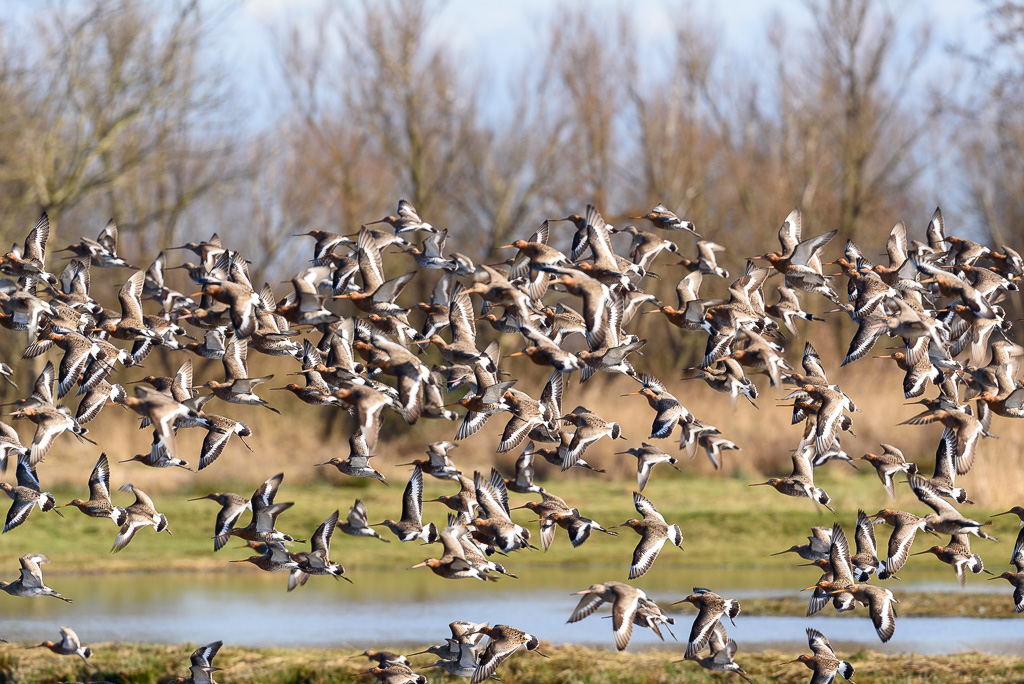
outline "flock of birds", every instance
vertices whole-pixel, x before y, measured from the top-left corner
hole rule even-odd
[[[791,386],[792,422],[805,424],[788,475],[757,483],[830,509],[830,496],[814,483],[814,469],[832,461],[868,461],[892,496],[901,474],[930,514],[886,509],[857,515],[854,553],[841,524],[814,528],[808,544],[789,549],[823,570],[812,590],[808,616],[830,603],[841,612],[864,604],[883,643],[895,634],[897,598],[883,583],[902,570],[918,531],[951,536],[948,544],[923,551],[952,566],[962,585],[968,572],[987,573],[969,538],[995,541],[982,523],[964,516],[955,505],[973,503],[954,479],[970,470],[995,417],[1024,417],[1024,386],[1016,380],[1022,348],[1005,337],[1010,324],[1000,303],[1024,275],[1024,262],[1016,252],[946,235],[938,209],[927,226],[927,242],[909,241],[902,221],[893,228],[886,245],[888,264],[872,263],[851,240],[833,262],[842,274],[824,274],[821,253],[837,231],[804,239],[799,210],[792,211],[779,230],[780,250],[756,256],[720,299],[700,295],[704,278],[731,278],[715,259],[723,249],[661,205],[638,217],[663,233],[607,225],[596,209],[543,223],[533,234],[503,247],[516,253],[501,265],[476,265],[464,254],[445,254],[447,231],[433,228],[402,200],[396,214],[364,226],[352,237],[315,229],[311,266],[291,278],[292,290],[279,300],[268,285],[253,286],[243,254],[223,246],[218,237],[166,249],[192,251],[198,261],[180,266],[200,291],[188,295],[168,287],[165,250],[143,272],[118,257],[116,225],[63,249],[71,255],[59,276],[46,270],[49,223],[44,213],[23,243],[0,257],[0,326],[29,334],[23,359],[62,350],[57,366],[50,359],[11,416],[36,424],[30,443],[0,422],[0,466],[14,459],[17,485],[0,483],[12,502],[3,533],[25,524],[34,508],[61,513],[36,470],[64,432],[91,442],[89,425],[108,404],[136,411],[153,435],[150,452],[127,459],[153,467],[192,468],[175,442],[179,428],[206,431],[196,470],[212,467],[235,435],[248,448],[249,425],[209,410],[227,402],[278,411],[255,390],[273,377],[249,374],[249,352],[293,358],[305,382],[278,387],[310,405],[343,408],[352,415],[348,457],[324,462],[348,476],[386,480],[372,465],[385,409],[411,424],[423,419],[457,422],[452,441],[432,442],[414,466],[402,499],[401,518],[380,523],[402,542],[440,542],[442,553],[416,564],[446,579],[515,577],[496,558],[534,546],[530,529],[513,521],[515,507],[537,514],[541,547],[547,550],[561,526],[576,547],[594,533],[615,534],[533,480],[537,456],[562,468],[596,469],[583,456],[599,439],[626,439],[620,425],[581,405],[567,412],[561,407],[573,373],[582,384],[599,371],[631,377],[654,412],[648,441],[621,452],[637,458],[636,517],[621,524],[640,535],[626,577],[631,581],[650,571],[666,542],[680,547],[684,534],[642,493],[656,465],[678,462],[653,441],[674,439],[692,457],[701,447],[717,469],[725,451],[740,448],[682,404],[652,369],[635,369],[646,341],[627,331],[635,314],[662,314],[670,325],[707,338],[698,374],[712,390],[754,403],[759,391],[748,373],[766,375],[771,386]],[[942,423],[934,474],[928,478],[894,446],[854,458],[840,444],[858,407],[828,375],[811,342],[805,342],[800,371],[786,361],[787,345],[800,336],[796,320],[820,321],[800,299],[811,297],[849,315],[859,326],[842,365],[864,358],[883,334],[901,339],[906,350],[889,355],[905,374],[904,395],[914,400],[936,390],[909,424]],[[368,521],[366,505],[357,500],[343,521],[337,509],[312,533],[308,552],[291,549],[302,541],[276,528],[291,502],[275,502],[284,473],[261,483],[251,497],[215,491],[200,499],[216,502],[214,552],[237,536],[256,552],[241,562],[288,574],[288,591],[318,574],[346,579],[343,566],[329,557],[334,531],[387,541]],[[453,622],[446,643],[425,650],[439,659],[431,666],[481,683],[519,649],[538,652],[539,638],[511,626]],[[585,588],[568,622],[582,620],[609,602],[615,647],[626,649],[635,624],[661,634],[676,622],[642,591],[626,582],[610,581]],[[751,680],[734,659],[737,649],[721,620],[738,616],[739,603],[701,587],[681,601],[697,608],[684,659]],[[101,454],[89,479],[89,499],[64,503],[119,527],[112,551],[124,549],[144,526],[170,533],[169,522],[146,493],[127,482],[135,501],[125,508],[112,503],[109,460]],[[506,421],[496,453],[523,448],[510,478],[493,469],[468,476],[457,468],[452,451],[499,414]],[[504,367],[497,339],[483,345],[477,333],[486,327],[519,340],[518,355],[552,371],[538,398],[530,395]],[[671,232],[693,235],[697,256],[676,262],[689,273],[677,283],[675,307],[642,289],[661,253],[684,254]],[[806,630],[813,655],[799,656],[819,683],[854,674],[818,630]],[[0,586],[13,596],[65,598],[42,582],[43,553],[22,555],[21,576]],[[175,376],[133,378],[130,394],[113,374],[139,365],[156,348],[185,357]],[[402,655],[367,650],[378,665],[366,672],[389,684],[426,681]],[[89,292],[92,267],[127,269],[131,273],[117,294],[120,310],[111,310]],[[433,500],[451,509],[444,526],[422,521],[424,475],[458,483],[459,491]],[[184,683],[214,682],[216,642],[196,650]],[[1015,611],[1024,611],[1024,530],[1010,555],[1016,570],[997,576],[1013,584]],[[225,378],[197,383],[189,353],[222,361]],[[429,302],[399,304],[408,283],[438,273]],[[57,653],[91,657],[72,630],[62,626],[62,642],[41,644]],[[567,253],[555,248],[551,230],[564,221],[574,228]],[[885,560],[878,558],[875,526],[892,525]],[[385,258],[394,269],[409,257],[415,268],[388,279]],[[764,287],[777,274],[777,302],[767,305]],[[57,403],[76,387],[81,398],[76,410]],[[508,492],[541,497],[511,508]],[[430,367],[423,354],[433,345],[441,362]],[[630,239],[620,255],[612,245],[618,233]],[[834,287],[841,275],[848,281],[845,298]]]

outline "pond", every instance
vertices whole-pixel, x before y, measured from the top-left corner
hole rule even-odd
[[[571,594],[595,582],[619,578],[622,568],[566,568],[564,572],[523,573],[523,579],[485,583],[471,580],[445,581],[424,570],[350,573],[356,584],[317,576],[291,594],[285,591],[286,575],[245,569],[233,572],[47,576],[47,584],[75,601],[71,605],[47,598],[23,599],[0,594],[0,636],[13,641],[37,641],[54,638],[60,625],[71,625],[86,642],[125,640],[160,643],[208,642],[219,639],[238,645],[374,648],[416,646],[444,641],[450,620],[512,624],[553,643],[572,643],[613,647],[608,607],[574,625],[565,623],[579,598]],[[953,653],[974,650],[990,653],[1024,655],[1024,621],[1013,616],[1008,585],[973,578],[963,594],[945,568],[938,567],[890,588],[897,591],[948,591],[955,601],[976,591],[1007,593],[1008,617],[993,618],[899,617],[894,640],[881,644],[863,607],[855,615],[839,617],[830,609],[810,618],[750,616],[742,613],[728,630],[744,652],[774,648],[795,652],[806,648],[805,627],[812,626],[824,632],[836,647],[845,650],[864,648],[882,652]],[[758,571],[707,565],[636,582],[663,607],[686,596],[693,586],[706,586],[729,597],[783,596],[805,605],[808,595],[797,590],[817,579],[813,568]],[[670,640],[663,644],[648,629],[635,629],[630,649],[664,647],[681,653],[683,645]],[[684,642],[695,611],[684,605],[673,631]]]

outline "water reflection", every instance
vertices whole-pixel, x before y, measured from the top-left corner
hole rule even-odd
[[[523,579],[488,583],[469,581],[449,582],[420,571],[351,572],[355,586],[318,576],[292,594],[284,591],[286,575],[253,572],[47,577],[51,586],[76,601],[71,605],[48,599],[26,600],[0,595],[7,608],[0,617],[0,636],[17,642],[48,639],[60,624],[71,625],[89,642],[125,640],[162,643],[205,642],[221,639],[235,644],[257,646],[371,647],[411,645],[441,640],[447,632],[447,623],[455,619],[511,623],[552,642],[612,646],[612,633],[606,610],[573,625],[565,624],[577,598],[569,594],[596,582],[617,577],[622,568],[567,569],[563,572],[524,573]],[[1024,622],[1013,619],[899,617],[895,639],[885,646],[879,642],[866,612],[854,617],[815,616],[811,618],[741,616],[730,632],[745,651],[775,648],[790,650],[806,647],[804,628],[811,625],[825,632],[836,646],[847,649],[864,647],[883,652],[953,653],[967,650],[1024,655]],[[692,586],[710,586],[732,597],[786,596],[803,606],[807,597],[791,588],[808,584],[807,570],[766,573],[742,569],[687,566],[686,571],[663,573],[637,583],[663,606],[686,595]],[[943,573],[923,573],[899,586],[902,591],[958,590]],[[631,648],[663,645],[649,630],[635,629]],[[691,612],[681,614],[676,634],[685,639]],[[970,590],[996,591],[990,583],[973,582]],[[681,648],[670,640],[665,647]]]

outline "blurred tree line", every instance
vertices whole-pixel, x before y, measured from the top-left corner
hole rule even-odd
[[[124,255],[143,268],[159,248],[214,233],[250,256],[256,279],[280,280],[305,263],[309,246],[289,236],[317,228],[348,234],[389,212],[403,196],[432,224],[451,229],[450,244],[480,260],[495,260],[497,247],[592,202],[614,223],[661,202],[733,251],[723,260],[735,273],[748,253],[774,248],[774,232],[791,208],[801,207],[807,234],[839,228],[839,240],[854,238],[871,253],[881,252],[883,236],[902,217],[917,234],[948,194],[964,194],[968,214],[947,218],[947,230],[999,241],[1016,239],[1024,209],[1024,4],[994,0],[982,6],[990,20],[991,38],[971,51],[938,44],[928,23],[912,23],[892,4],[874,0],[822,0],[803,4],[804,24],[780,15],[767,23],[755,66],[728,52],[713,21],[678,7],[669,39],[653,46],[625,3],[617,13],[595,13],[584,3],[564,2],[535,29],[534,58],[504,81],[473,71],[436,31],[438,4],[419,0],[325,3],[317,22],[271,27],[276,91],[266,120],[252,124],[247,114],[255,95],[244,92],[223,52],[226,7],[193,0],[82,0],[48,5],[0,23],[0,227],[6,240],[21,240],[41,208],[51,214],[54,247],[97,233],[111,215],[118,222]]]

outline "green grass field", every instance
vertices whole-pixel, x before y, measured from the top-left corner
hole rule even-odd
[[[506,684],[564,684],[570,682],[585,684],[681,684],[741,681],[736,675],[711,674],[692,662],[680,662],[681,652],[655,650],[618,653],[603,649],[541,645],[547,659],[525,652],[516,654],[500,666],[497,673]],[[188,657],[195,645],[165,646],[115,644],[95,644],[91,670],[78,658],[59,657],[43,649],[27,650],[13,644],[0,646],[0,683],[28,683],[61,681],[110,682],[117,684],[156,684],[188,673]],[[370,665],[351,651],[299,649],[249,649],[225,644],[213,664],[224,669],[215,676],[223,684],[326,684],[349,681],[374,681],[357,675]],[[865,651],[840,655],[853,664],[857,684],[877,684],[893,682],[941,684],[1011,684],[1024,680],[1024,659],[973,653],[953,656],[883,655]],[[802,664],[784,664],[798,655],[778,652],[748,653],[738,652],[737,661],[754,680],[790,684],[809,681],[810,673]],[[435,660],[431,655],[413,657],[414,668],[433,681],[464,681],[435,670],[421,670]]]
[[[805,541],[811,527],[840,521],[851,540],[858,507],[873,513],[885,506],[924,513],[910,491],[902,491],[895,503],[886,496],[873,472],[855,472],[843,463],[824,468],[820,484],[832,493],[836,516],[806,500],[782,496],[769,487],[748,487],[749,481],[736,477],[695,477],[669,469],[656,473],[644,493],[670,522],[679,524],[684,534],[683,551],[666,547],[650,573],[679,564],[787,569],[802,561],[792,554],[773,557],[769,555]],[[143,528],[127,548],[116,554],[108,553],[118,530],[109,520],[87,518],[72,507],[60,509],[66,517],[35,511],[25,524],[4,536],[8,552],[44,551],[52,560],[47,573],[225,569],[228,558],[245,558],[235,541],[216,555],[211,549],[217,506],[213,501],[186,501],[211,490],[190,488],[152,495],[157,508],[167,516],[173,537]],[[342,484],[290,484],[286,478],[276,500],[296,503],[279,518],[278,528],[303,540],[337,507],[343,519],[357,497],[367,504],[371,523],[400,516],[400,501],[405,481],[397,480],[389,488],[375,482],[345,478]],[[548,551],[521,551],[506,559],[507,567],[533,571],[554,567],[591,566],[627,567],[637,536],[626,527],[617,538],[597,533],[581,547],[573,549],[561,530]],[[545,484],[586,516],[609,528],[637,515],[631,501],[636,482],[585,476]],[[363,570],[406,567],[441,548],[398,543],[386,528],[378,528],[390,544],[336,533],[332,553],[354,578]],[[996,517],[991,531],[1002,539],[997,543],[980,540],[973,546],[993,569],[1008,562],[1016,533],[1016,517]],[[424,499],[455,493],[458,484],[426,478]],[[424,519],[442,525],[449,509],[438,503],[424,503]],[[531,529],[538,546],[536,516],[526,509],[513,511],[513,519]],[[225,484],[222,489],[250,496],[257,482]],[[920,534],[913,550],[919,551],[947,540]],[[85,492],[63,489],[53,491],[60,504]],[[931,556],[915,559],[911,566],[943,567]],[[983,520],[1000,511],[974,507],[969,514]],[[512,507],[541,497],[510,493]],[[114,501],[125,506],[133,500],[130,494],[115,492]],[[878,525],[879,545],[883,547],[890,528]],[[13,573],[17,565],[0,569],[0,577]],[[812,577],[814,568],[802,571]]]

